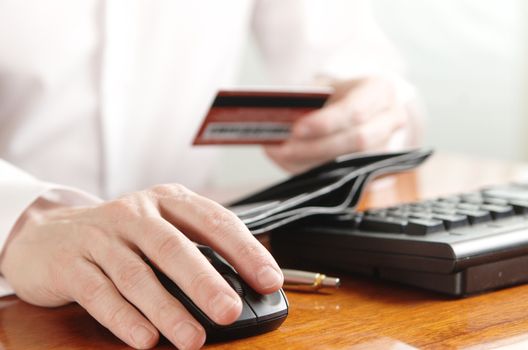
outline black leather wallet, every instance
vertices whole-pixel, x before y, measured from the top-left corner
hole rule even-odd
[[[409,170],[415,168],[423,162],[432,154],[432,150],[426,149],[418,149],[405,152],[368,154],[369,153],[357,153],[341,156],[332,161],[316,167],[252,194],[227,206],[247,225],[255,235],[271,231],[312,215],[332,215],[354,208],[358,203],[363,190],[368,182],[378,176]]]

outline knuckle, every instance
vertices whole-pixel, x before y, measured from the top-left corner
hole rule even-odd
[[[272,160],[278,164],[282,166],[283,162],[284,164],[284,160],[282,156],[282,155],[277,152],[266,152],[267,156]]]
[[[266,250],[261,247],[259,247],[260,243],[242,242],[235,250],[238,257],[240,257],[241,261],[246,261],[251,263],[251,266],[259,266],[264,265],[269,263],[269,256]]]
[[[109,292],[110,287],[104,279],[96,277],[87,277],[84,281],[80,283],[80,291],[79,295],[78,300],[81,305],[90,305],[96,303],[101,300],[103,295]]]
[[[142,285],[152,276],[152,272],[150,268],[145,264],[137,262],[128,262],[122,264],[118,271],[117,276],[117,284],[118,288],[124,291],[129,291],[138,287]]]
[[[189,287],[192,292],[198,292],[201,290],[210,290],[210,285],[208,285],[208,281],[212,280],[214,278],[211,274],[202,271],[195,274],[191,279],[189,283]]]
[[[182,250],[186,247],[183,237],[181,237],[175,234],[171,234],[163,236],[160,240],[157,251],[158,252],[158,256],[162,261],[166,261],[170,260],[173,256],[178,256]]]
[[[368,134],[361,128],[359,128],[354,135],[352,140],[354,148],[357,150],[364,150],[367,148],[368,144]]]
[[[126,305],[120,305],[113,308],[109,308],[103,315],[106,324],[119,329],[123,329],[128,320],[133,319],[130,316],[130,311]]]
[[[293,141],[288,142],[280,146],[277,150],[274,155],[274,159],[280,164],[288,164],[292,163],[297,162],[299,158],[304,152],[298,152],[298,146],[297,142]]]
[[[166,184],[156,185],[147,190],[148,193],[159,199],[168,198],[177,199],[181,199],[183,200],[190,196],[192,192],[184,186],[180,184],[175,183],[173,184]]]
[[[357,124],[363,124],[367,122],[370,117],[370,114],[365,111],[357,109],[356,109],[351,112],[352,118]]]
[[[253,243],[245,242],[238,247],[238,254],[241,256],[245,257],[245,259],[249,259],[253,261],[256,260],[266,260],[266,255],[263,251],[258,245],[260,243]]]
[[[156,235],[157,233],[161,233],[167,231],[167,227],[163,220],[158,216],[146,216],[142,218],[138,224],[139,228],[140,228],[141,234],[150,235]]]
[[[225,237],[234,232],[241,231],[241,225],[243,225],[235,215],[235,214],[227,210],[223,209],[221,210],[217,210],[211,213],[211,215],[207,217],[206,224],[209,229],[211,233],[214,237]]]
[[[165,298],[156,303],[156,310],[153,317],[157,319],[158,323],[162,323],[168,325],[175,325],[183,321],[189,321],[197,324],[196,320],[187,312],[179,302],[173,299]]]
[[[151,188],[147,191],[148,196],[154,199],[157,203],[158,210],[163,210],[169,208],[173,205],[192,205],[193,199],[195,194],[184,186],[180,184],[175,183],[171,184],[157,185]]]
[[[100,228],[93,226],[90,227],[86,227],[85,231],[81,237],[81,243],[87,252],[93,252],[96,248],[100,252],[107,252],[109,249],[111,238],[111,232],[115,231],[106,231]]]
[[[267,156],[271,159],[278,165],[285,170],[289,172],[295,172],[296,168],[295,166],[295,162],[292,162],[289,158],[285,156],[285,154],[282,150],[282,148],[278,149],[279,148],[267,148],[266,151]]]
[[[280,150],[280,151],[275,153],[275,159],[280,162],[285,163],[289,162],[294,158],[294,154],[295,155],[292,147],[285,147]]]
[[[54,263],[49,265],[47,269],[50,285],[56,289],[59,294],[66,295],[70,294],[71,290],[71,284],[69,280],[66,276],[65,266],[73,266],[71,254],[67,253],[63,253],[59,252],[53,257]]]
[[[326,119],[322,119],[314,120],[314,121],[313,125],[319,130],[321,134],[328,134],[335,130],[335,129],[339,129],[336,126],[336,122],[335,118],[324,118]]]
[[[102,208],[106,213],[108,217],[118,220],[134,218],[138,217],[140,215],[140,211],[137,203],[133,200],[131,196],[126,196],[115,200],[105,203]]]
[[[275,161],[284,168],[288,168],[291,164],[294,164],[299,162],[299,155],[298,155],[293,147],[288,147],[275,158]]]
[[[158,322],[176,322],[180,318],[178,310],[176,303],[173,299],[163,298],[163,300],[156,302],[156,310],[155,314]]]
[[[285,145],[280,145],[282,146],[269,146],[265,148],[265,151],[268,156],[273,159],[277,159],[279,160],[284,158],[284,153]]]
[[[190,193],[191,191],[184,186],[184,185],[176,183],[174,183],[168,185],[172,193],[176,195]]]
[[[304,164],[302,164],[288,163],[290,162],[286,163],[278,163],[279,166],[283,168],[283,170],[284,170],[290,173],[299,173],[303,171],[307,168],[310,168]]]

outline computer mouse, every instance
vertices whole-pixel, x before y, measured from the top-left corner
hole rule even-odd
[[[237,321],[229,325],[218,325],[207,316],[176,284],[157,269],[151,265],[161,283],[174,297],[180,301],[193,316],[205,329],[207,336],[207,342],[221,341],[251,336],[271,331],[279,327],[284,321],[288,315],[288,301],[282,289],[267,295],[263,295],[256,292],[247,284],[242,279],[228,263],[209,247],[203,246],[197,246],[220,274],[237,293],[241,298],[243,306],[241,314]]]

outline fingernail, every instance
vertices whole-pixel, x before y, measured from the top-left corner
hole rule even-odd
[[[226,314],[233,311],[234,307],[241,301],[237,298],[234,298],[225,293],[221,292],[214,297],[209,303],[209,307],[215,318],[219,320],[223,319]]]
[[[197,326],[190,322],[186,321],[182,321],[175,327],[174,332],[177,344],[176,344],[179,349],[183,349],[196,348],[202,345],[205,341],[204,335]],[[197,344],[199,340],[201,344]],[[192,346],[197,345],[199,346]]]
[[[267,289],[280,285],[282,281],[282,276],[274,269],[270,266],[263,266],[265,267],[261,268],[257,274],[257,280],[261,286],[262,288]]]
[[[132,339],[134,342],[137,348],[146,348],[150,346],[151,346],[152,341],[155,336],[156,335],[147,328],[141,325],[138,325],[133,328],[131,335]]]

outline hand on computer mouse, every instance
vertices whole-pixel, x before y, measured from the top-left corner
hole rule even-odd
[[[277,291],[283,283],[282,273],[272,257],[235,215],[215,202],[198,195],[179,185],[160,185],[147,190],[130,194],[114,200],[90,207],[65,208],[41,199],[32,206],[18,222],[6,246],[0,265],[1,272],[13,287],[19,297],[33,304],[53,307],[76,301],[104,326],[129,345],[136,348],[150,348],[156,344],[160,332],[179,349],[195,349],[201,347],[205,340],[204,329],[189,313],[162,285],[144,259],[147,259],[179,286],[208,317],[218,324],[224,325],[236,321],[242,310],[242,301],[233,289],[200,252],[193,241],[208,245],[220,253],[257,292],[265,294]]]
[[[210,248],[210,247],[198,246],[199,250],[204,254],[216,270],[230,285],[242,301],[242,312],[236,321],[229,325],[220,325],[211,319],[172,281],[155,267],[153,269],[162,284],[174,297],[178,299],[204,328],[207,335],[207,339],[211,341],[228,340],[251,336],[274,330],[282,324],[288,315],[288,301],[283,291],[281,290],[265,295],[256,292],[242,280],[235,270],[220,257]]]

